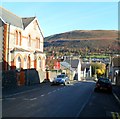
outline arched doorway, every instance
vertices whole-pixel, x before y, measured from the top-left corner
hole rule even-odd
[[[37,65],[40,70],[41,68],[41,58],[39,56],[38,60]]]
[[[19,55],[16,61],[16,69],[19,70],[21,69],[21,59]]]

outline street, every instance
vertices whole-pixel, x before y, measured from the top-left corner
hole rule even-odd
[[[113,94],[111,94],[100,92],[94,92],[95,81],[85,81],[81,82],[75,81],[76,82],[72,82],[66,86],[60,85],[56,86],[52,86],[49,84],[44,85],[40,86],[37,85],[36,88],[19,93],[9,95],[3,98],[2,103],[2,109],[3,117],[76,117],[74,118],[81,117],[101,117],[105,118],[108,117],[113,118],[118,114],[119,119],[120,117],[120,106],[117,102]]]

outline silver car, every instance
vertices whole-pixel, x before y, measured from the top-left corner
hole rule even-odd
[[[57,84],[61,84],[65,85],[70,83],[68,76],[67,76],[64,74],[59,74],[61,75],[57,75],[56,79],[55,77],[52,83],[52,85]]]

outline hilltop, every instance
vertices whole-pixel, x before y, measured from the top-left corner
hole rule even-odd
[[[118,31],[114,30],[77,30],[73,31],[57,34],[49,36],[45,38],[45,44],[44,42],[45,48],[45,50],[48,50],[49,47],[49,51],[54,49],[57,52],[66,53],[70,52],[80,54],[85,52],[88,53],[92,53],[101,52],[103,53],[108,52],[106,53],[117,52],[119,49],[120,41],[118,39]]]

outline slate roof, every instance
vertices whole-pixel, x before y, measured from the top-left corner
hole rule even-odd
[[[67,62],[60,62],[60,65],[66,68],[72,70],[70,71],[74,71],[71,67],[69,63]]]
[[[66,60],[67,63],[68,61],[69,65],[70,63],[72,68],[77,68],[78,66],[79,60],[77,59],[73,60]]]
[[[34,17],[31,17],[27,18],[22,18],[23,26],[25,28],[36,18]]]
[[[33,17],[21,18],[12,13],[4,8],[0,6],[0,18],[1,18],[3,22],[8,23],[14,26],[21,28],[23,28],[23,29],[27,27],[35,18],[36,17]]]

